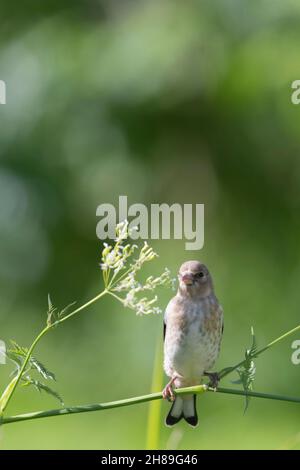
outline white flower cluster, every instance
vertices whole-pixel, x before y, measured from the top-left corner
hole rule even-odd
[[[156,277],[152,276],[148,277],[144,283],[139,282],[136,277],[138,273],[146,262],[150,261],[158,256],[146,241],[140,250],[136,259],[132,260],[132,256],[138,249],[137,245],[126,244],[124,247],[123,242],[127,239],[130,234],[127,221],[117,224],[116,231],[116,242],[114,247],[104,243],[104,248],[102,252],[102,258],[101,267],[103,271],[103,276],[106,289],[125,306],[135,310],[137,314],[161,313],[161,309],[154,305],[157,301],[157,296],[150,298],[147,297],[139,298],[137,294],[146,291],[153,291],[160,286],[174,287],[175,279],[171,278],[170,271],[166,268],[160,276]],[[126,294],[126,297],[121,297],[116,292]]]
[[[125,267],[127,259],[132,255],[134,251],[137,247],[137,245],[131,245],[127,244],[126,246],[121,245],[117,242],[113,247],[104,242],[104,248],[102,252],[102,263],[100,264],[101,268],[104,272],[113,271],[114,275],[116,275]]]
[[[162,285],[172,287],[176,279],[171,279],[170,275],[170,271],[165,267],[165,271],[158,277],[149,276],[143,284],[137,281],[135,277],[136,271],[132,271],[115,286],[113,290],[121,292],[122,291],[130,291],[134,290],[136,293],[148,290],[153,291],[157,287]]]

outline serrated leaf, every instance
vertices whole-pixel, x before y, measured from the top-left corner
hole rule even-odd
[[[64,309],[60,311],[58,315],[60,319],[66,315],[70,308],[76,304],[76,301],[73,302],[67,305]]]
[[[40,392],[44,391],[46,393],[52,396],[58,400],[61,404],[63,406],[64,406],[64,402],[62,398],[57,391],[54,390],[48,386],[37,380],[30,378],[32,377],[27,376],[24,383],[23,382],[23,386],[32,386],[37,390]]]
[[[48,294],[48,303],[47,320],[47,325],[50,326],[56,321],[56,314],[57,310],[53,305],[52,301],[51,300],[50,294]]]
[[[256,355],[258,350],[256,340],[254,333],[253,327],[251,328],[252,343],[250,349],[246,349],[245,354],[245,360],[243,366],[237,369],[237,371],[239,378],[235,383],[242,384],[243,388],[246,393],[252,390],[256,372],[256,367],[253,359]],[[245,399],[246,401],[245,405],[244,414],[247,410],[250,402],[250,397],[246,395]]]
[[[49,370],[39,361],[34,357],[32,356],[31,355],[30,362],[32,366],[44,379],[56,380],[55,375],[54,373]]]
[[[17,342],[14,340],[10,340],[12,346],[13,347],[9,349],[9,352],[13,353],[21,357],[25,357],[27,353],[28,349],[24,347],[19,346]]]
[[[64,308],[60,311],[58,311],[56,307],[54,307],[52,302],[51,299],[50,294],[48,294],[48,302],[47,321],[47,325],[50,326],[57,322],[66,315],[69,310],[76,302],[73,302],[69,304]]]
[[[256,339],[254,332],[254,330],[252,326],[251,328],[252,344],[250,350],[249,349],[249,354],[252,358],[256,357],[258,351]]]
[[[19,346],[16,341],[11,340],[12,348],[8,349],[7,353],[8,357],[16,363],[20,368],[23,361],[27,355],[28,349],[24,347]],[[54,373],[47,368],[38,360],[34,356],[30,356],[29,363],[30,368],[36,370],[43,378],[47,380],[47,379],[56,380]]]

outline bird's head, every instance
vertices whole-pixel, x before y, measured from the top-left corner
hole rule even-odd
[[[178,275],[179,283],[179,291],[181,295],[186,295],[193,298],[201,298],[205,297],[209,295],[213,292],[213,285],[211,276],[208,269],[205,265],[198,261],[187,261],[181,265]]]

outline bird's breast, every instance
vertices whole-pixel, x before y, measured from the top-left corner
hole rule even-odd
[[[212,305],[208,298],[196,303],[188,302],[175,309],[173,313],[168,318],[167,329],[165,343],[165,359],[173,368],[177,372],[183,376],[193,376],[198,377],[203,375],[204,370],[210,369],[213,365],[218,355],[221,336],[221,318],[216,309],[212,308]]]

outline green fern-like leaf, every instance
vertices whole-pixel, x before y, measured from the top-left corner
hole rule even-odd
[[[47,320],[47,325],[50,326],[57,320],[57,308],[55,307],[54,306],[51,300],[50,294],[48,294],[48,301]]]
[[[12,347],[8,349],[7,353],[8,357],[16,363],[18,369],[22,365],[23,361],[27,355],[28,349],[24,347],[19,346],[16,341],[11,340]],[[52,380],[56,380],[54,373],[47,368],[38,360],[34,356],[30,356],[29,363],[29,369],[35,370],[46,380],[50,379]]]
[[[48,369],[39,361],[35,358],[35,357],[31,356],[30,362],[32,366],[44,379],[48,380],[48,379],[52,380],[56,381],[55,374]]]
[[[23,386],[32,386],[41,393],[43,391],[57,399],[61,404],[63,406],[64,406],[64,402],[62,398],[57,391],[54,390],[48,386],[37,380],[36,380],[29,376],[22,380],[24,380]]]
[[[58,316],[60,319],[66,316],[71,307],[75,305],[76,304],[76,300],[75,302],[73,302],[69,304],[58,313]]]
[[[253,360],[256,356],[258,350],[257,345],[256,339],[254,333],[253,327],[251,327],[251,331],[252,341],[251,347],[245,351],[245,361],[242,367],[238,368],[237,372],[239,376],[239,380],[235,381],[234,383],[242,385],[245,392],[251,391],[253,388],[253,383],[255,379],[256,369],[255,364]],[[249,406],[250,401],[250,397],[246,395],[245,399],[246,401],[245,405],[244,414],[246,412]]]
[[[55,307],[54,306],[51,300],[50,294],[48,294],[48,302],[47,321],[47,325],[50,326],[55,325],[56,322],[66,316],[69,310],[76,302],[73,302],[69,304],[60,311]]]

